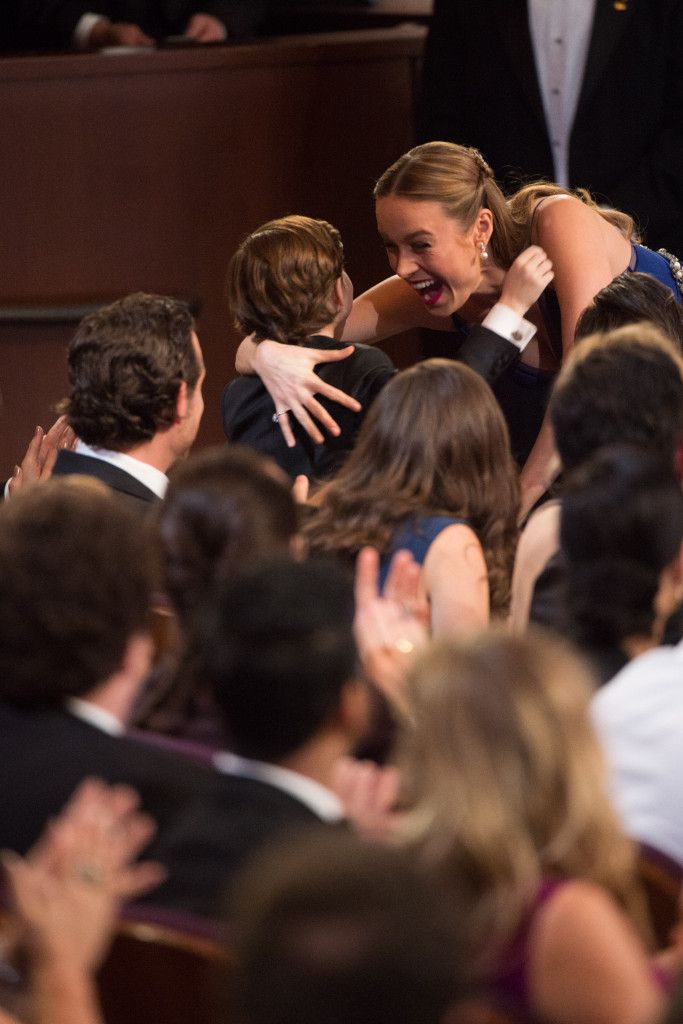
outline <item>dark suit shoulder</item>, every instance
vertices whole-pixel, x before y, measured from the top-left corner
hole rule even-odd
[[[322,824],[320,819],[311,809],[291,795],[265,782],[216,772],[212,791],[208,799],[192,806],[151,847],[150,854],[166,865],[169,871],[168,880],[150,896],[149,902],[173,907],[204,916],[220,916],[222,894],[236,872],[248,858],[268,843],[296,831]]]
[[[0,845],[23,853],[38,837],[48,819],[59,812],[79,783],[86,777],[97,777],[111,783],[124,783],[132,786],[139,792],[143,809],[153,816],[161,833],[182,810],[210,791],[214,771],[184,757],[125,736],[113,736],[60,709],[25,712],[0,704],[0,765],[4,782],[4,794],[0,812]]]
[[[53,471],[57,475],[87,475],[99,480],[139,508],[152,505],[159,500],[155,493],[134,477],[117,466],[94,457],[65,449],[59,452]]]

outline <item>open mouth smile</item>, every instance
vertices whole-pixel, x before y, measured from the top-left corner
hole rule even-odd
[[[410,283],[416,291],[425,305],[431,306],[437,303],[443,292],[444,288],[444,282],[438,279],[432,278]]]

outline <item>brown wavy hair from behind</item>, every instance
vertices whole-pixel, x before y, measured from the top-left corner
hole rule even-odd
[[[199,380],[200,368],[192,341],[194,320],[185,302],[165,296],[136,293],[101,308],[82,320],[68,348],[68,374],[72,394],[59,404],[60,411],[67,414],[76,435],[89,445],[124,452],[151,439],[159,432],[169,429],[175,421],[178,395],[182,382],[191,393]]]
[[[519,497],[518,471],[512,459],[506,423],[490,387],[478,374],[463,364],[444,359],[430,359],[400,372],[385,385],[368,411],[351,454],[337,476],[325,490],[321,503],[303,526],[312,551],[335,552],[353,558],[364,545],[372,545],[382,552],[388,551],[394,530],[412,516],[445,515],[465,518],[480,540],[488,571],[492,615],[507,610],[511,570],[517,536]]]
[[[268,222],[244,239],[230,261],[227,279],[227,293],[236,328],[244,334],[252,334],[256,342],[269,338],[283,343],[298,344],[332,322],[337,312],[334,302],[334,285],[344,271],[343,245],[338,230],[325,221],[298,215],[292,215]]]
[[[464,231],[471,229],[481,208],[488,208],[493,216],[493,230],[488,246],[497,265],[507,270],[516,257],[531,244],[533,208],[540,199],[553,195],[573,195],[615,226],[628,238],[634,237],[634,220],[619,211],[601,209],[585,189],[569,190],[549,182],[539,181],[525,185],[507,201],[495,180],[492,171],[478,150],[446,142],[433,141],[417,146],[399,158],[377,181],[374,191],[375,200],[394,195],[413,200],[439,203],[448,217],[458,222]]]
[[[140,528],[139,515],[100,481],[84,476],[53,476],[39,487],[27,488],[0,506],[0,644],[3,661],[0,698],[16,706],[36,709],[40,706],[62,706],[66,697],[86,695],[119,671],[130,637],[147,632],[151,591],[149,547],[146,531]]]
[[[470,940],[481,953],[484,971],[517,930],[542,881],[551,877],[581,879],[602,885],[629,911],[647,939],[647,928],[634,881],[634,849],[622,832],[606,792],[604,759],[589,720],[588,707],[595,683],[587,667],[564,641],[532,630],[524,638],[493,630],[467,640],[433,645],[412,669],[406,692],[413,711],[414,728],[405,729],[399,741],[396,760],[403,774],[407,810],[398,835],[422,863],[456,891]]]

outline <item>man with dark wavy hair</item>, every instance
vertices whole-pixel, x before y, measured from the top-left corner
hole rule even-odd
[[[61,404],[79,440],[75,451],[60,451],[53,473],[88,475],[99,479],[143,510],[165,494],[169,466],[187,455],[196,436],[203,410],[202,386],[205,373],[202,355],[191,314],[184,302],[166,297],[136,293],[104,307],[83,319],[68,349],[68,371],[72,394]]]

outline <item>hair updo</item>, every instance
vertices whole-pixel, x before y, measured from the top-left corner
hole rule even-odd
[[[464,232],[470,229],[482,208],[488,208],[493,216],[493,231],[489,244],[495,263],[504,268],[508,268],[524,246],[527,224],[517,222],[512,216],[491,169],[477,149],[444,142],[430,142],[414,148],[397,160],[379,179],[373,192],[376,200],[392,196],[398,196],[416,201],[439,203],[447,216],[458,222]]]

